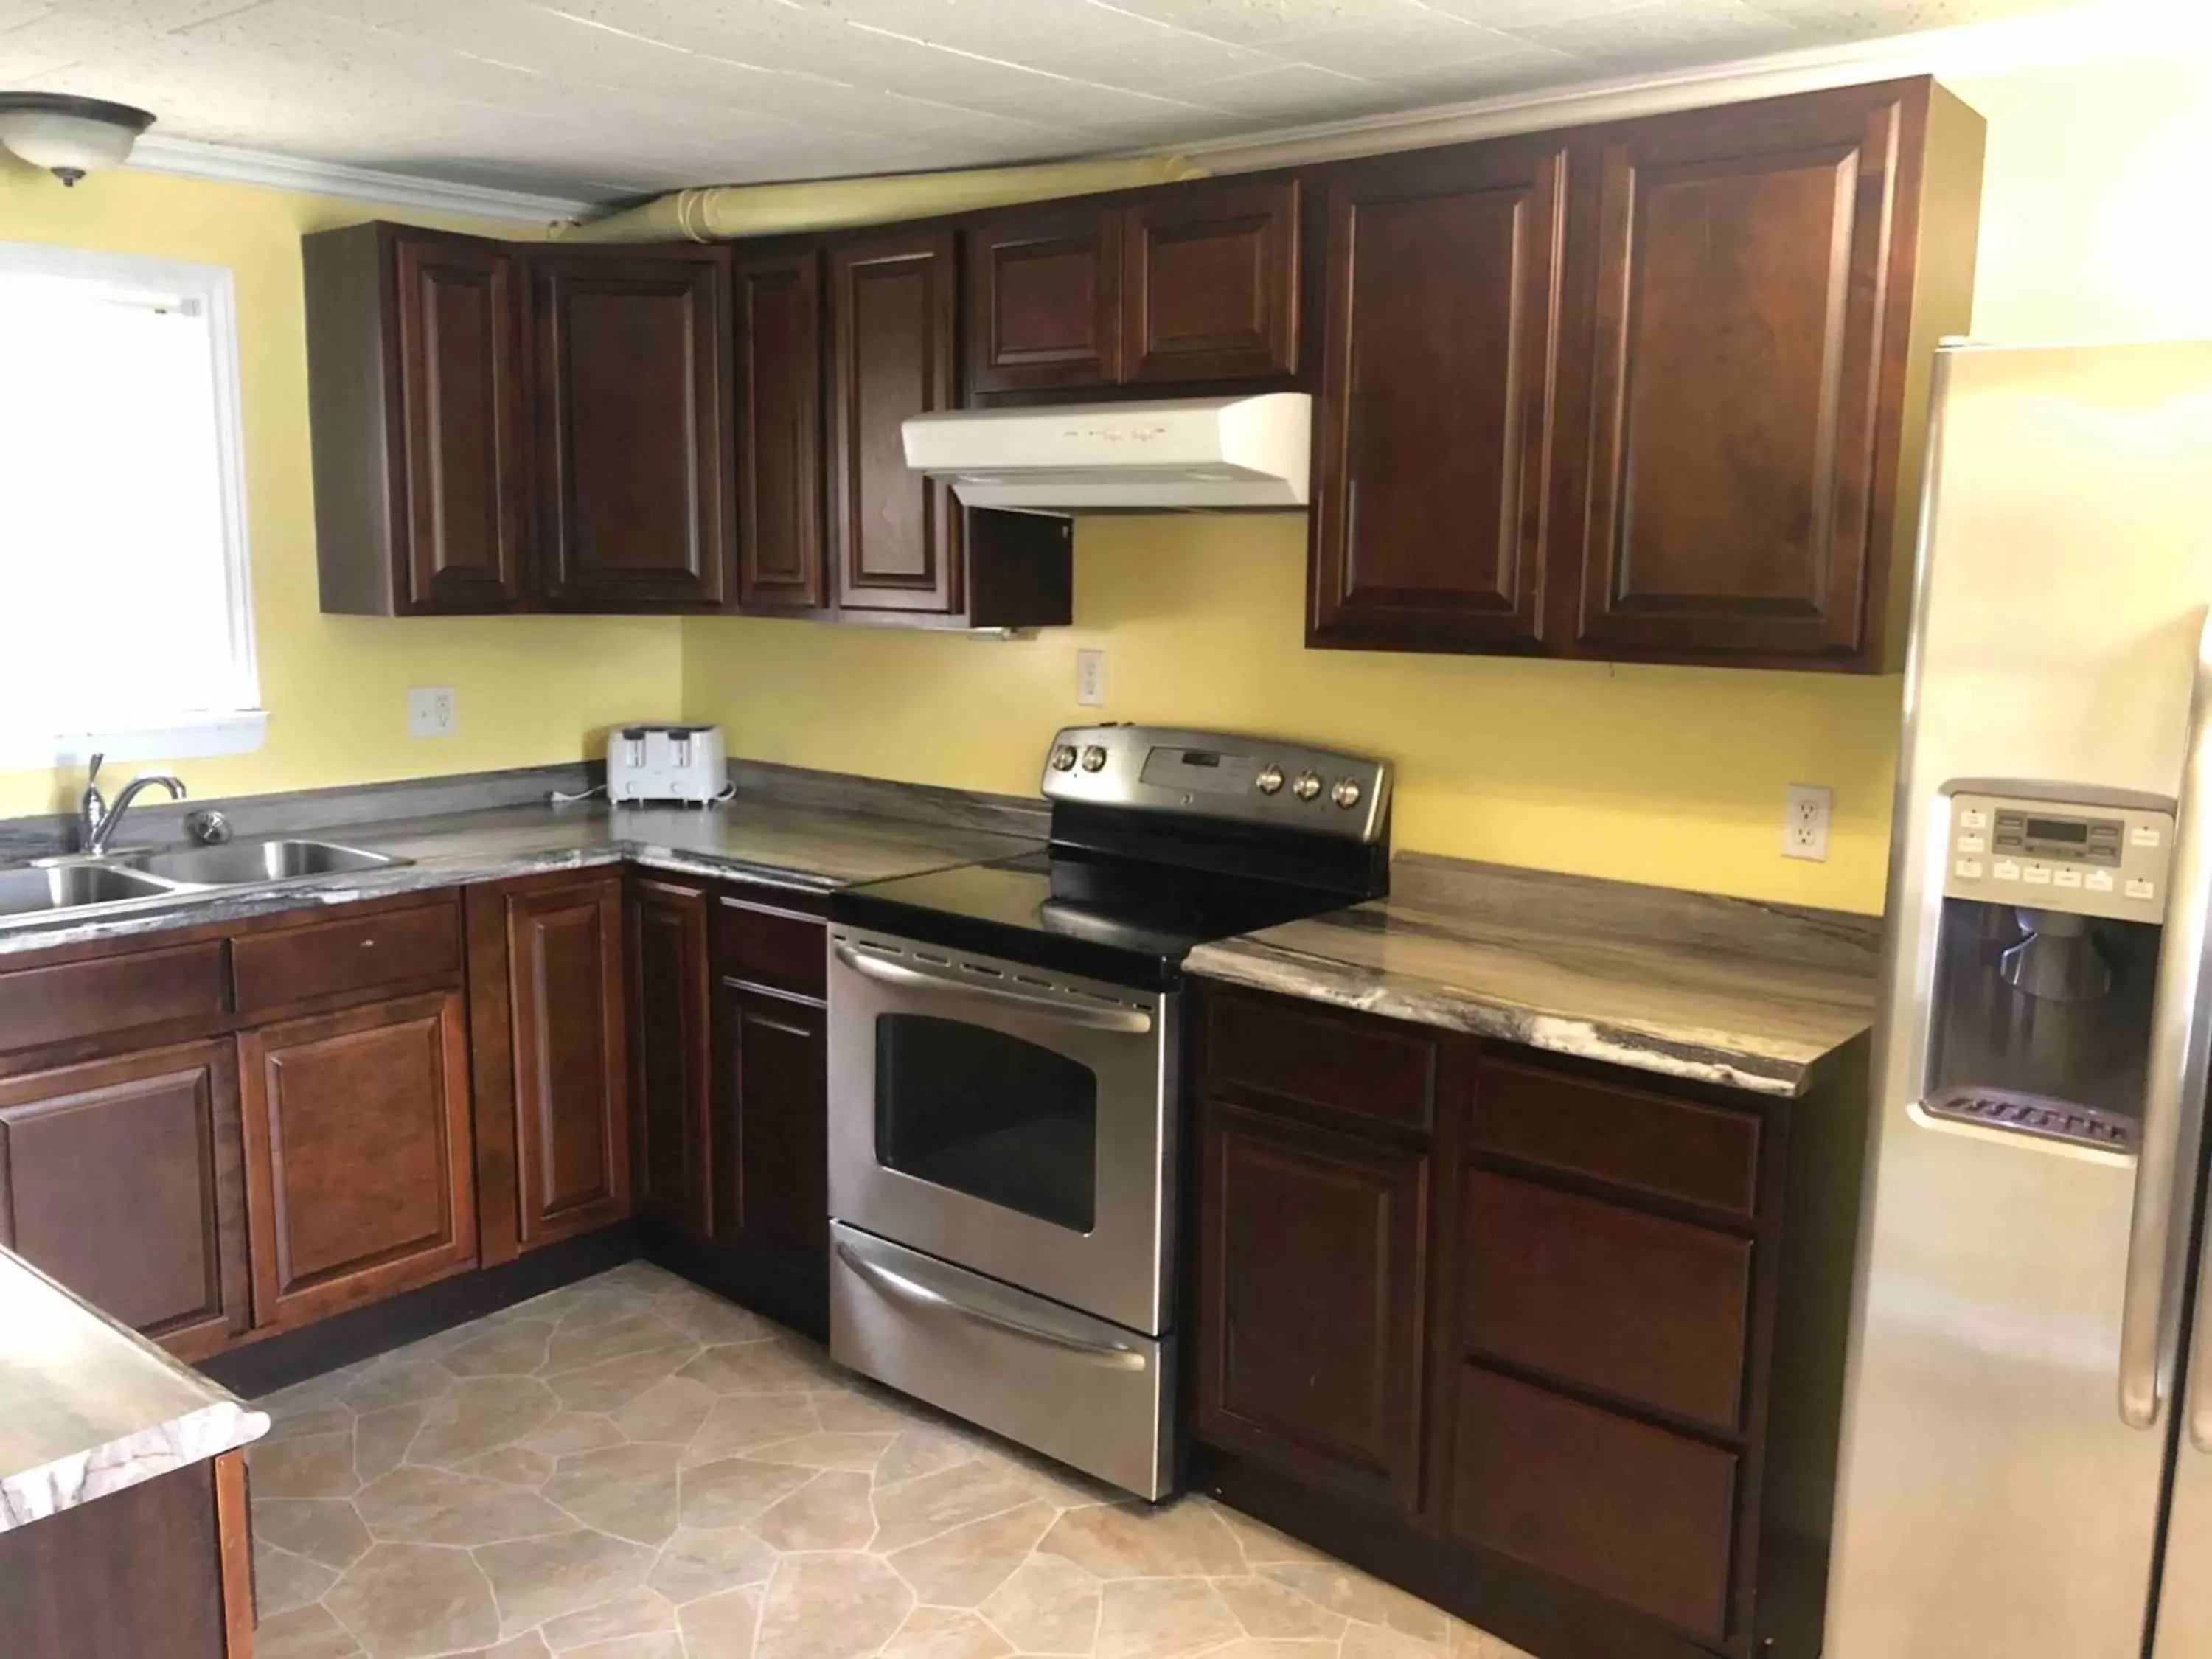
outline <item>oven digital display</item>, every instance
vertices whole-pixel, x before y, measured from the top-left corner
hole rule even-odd
[[[1260,768],[1254,757],[1208,750],[1179,748],[1155,747],[1149,750],[1139,776],[1144,783],[1166,788],[1211,794],[1241,794],[1249,790]]]
[[[2086,822],[2076,820],[2060,820],[2030,817],[2026,825],[2027,836],[2033,840],[2086,844],[2088,838],[2088,827]]]

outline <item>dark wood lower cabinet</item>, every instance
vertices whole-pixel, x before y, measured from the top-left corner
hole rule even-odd
[[[37,1073],[0,1083],[0,1241],[109,1314],[190,1359],[210,1354],[249,1328],[252,1314],[237,1070],[232,1042],[226,1037]]]
[[[414,996],[260,1028],[239,1037],[258,1325],[264,1328],[297,1325],[466,1269],[477,1256],[466,1026],[462,994],[451,991]]]
[[[630,885],[629,934],[634,1192],[638,1211],[696,1237],[706,1237],[714,1224],[709,1180],[712,1152],[708,1106],[711,1085],[708,902],[705,889],[696,884],[640,878]]]
[[[1192,1216],[1194,1484],[1442,1605],[1544,1659],[1812,1659],[1818,1654],[1864,1121],[1863,1044],[1793,1101],[1654,1079],[1261,994],[1201,985],[1194,994],[1197,1169]]]

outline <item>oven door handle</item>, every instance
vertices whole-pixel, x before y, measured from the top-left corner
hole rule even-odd
[[[1114,1370],[1144,1370],[1147,1363],[1145,1354],[1120,1345],[1097,1342],[1028,1323],[996,1310],[967,1303],[869,1258],[841,1238],[835,1248],[846,1265],[876,1288],[897,1301],[951,1313],[969,1321],[1027,1340],[1071,1352]]]
[[[1090,1004],[1049,996],[1035,995],[962,976],[943,974],[874,954],[842,940],[834,946],[836,959],[854,972],[881,982],[943,992],[1016,1008],[1068,1024],[1130,1035],[1145,1035],[1153,1029],[1152,1015],[1141,1009]]]

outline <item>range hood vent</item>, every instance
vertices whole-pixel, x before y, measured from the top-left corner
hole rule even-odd
[[[1045,511],[1304,507],[1308,501],[1311,401],[1308,394],[1286,392],[1231,398],[953,411],[911,417],[902,427],[908,467],[946,483],[965,506]]]

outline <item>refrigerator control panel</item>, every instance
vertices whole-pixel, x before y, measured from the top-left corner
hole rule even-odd
[[[1945,896],[2124,921],[2159,923],[2164,919],[2174,823],[2172,812],[2154,808],[2106,806],[1963,793],[1951,796],[1944,890]]]

